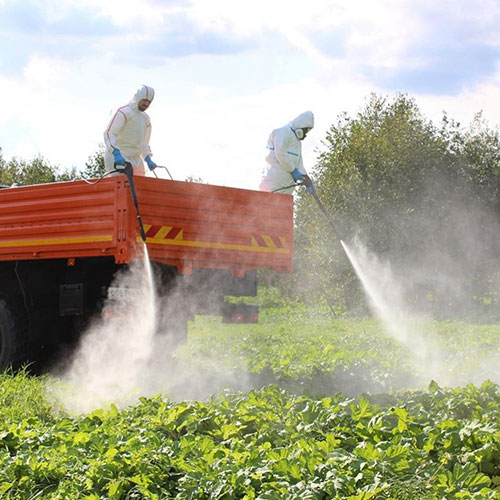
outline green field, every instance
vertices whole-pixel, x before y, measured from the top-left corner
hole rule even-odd
[[[115,405],[74,416],[52,402],[50,376],[30,377],[25,372],[0,376],[0,498],[11,499],[352,499],[500,499],[500,400],[500,387],[492,382],[500,371],[498,360],[500,341],[500,326],[459,323],[421,323],[413,325],[420,343],[426,347],[425,356],[414,354],[411,349],[389,337],[375,320],[332,319],[321,309],[279,307],[265,310],[258,325],[225,325],[208,318],[199,318],[190,325],[190,342],[178,350],[174,361],[178,370],[188,366],[200,379],[183,392],[182,384],[124,408]],[[214,397],[207,397],[211,389],[218,391]]]

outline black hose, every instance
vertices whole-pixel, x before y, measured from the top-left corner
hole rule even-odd
[[[303,185],[302,183],[292,183],[294,184],[290,184],[290,185],[278,188],[270,192],[274,193],[287,189],[292,188],[290,187],[295,187]]]
[[[130,162],[125,162],[125,166],[122,168],[117,168],[117,163],[114,164],[115,170],[107,172],[101,176],[94,182],[90,181],[83,177],[82,178],[87,184],[94,185],[101,181],[105,177],[111,174],[115,174],[116,172],[125,174],[127,176],[132,196],[136,210],[137,218],[141,235],[141,239],[146,243],[146,236],[142,220],[139,209],[138,201],[133,178],[133,168]]]

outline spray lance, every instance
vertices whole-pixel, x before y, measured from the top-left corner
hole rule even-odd
[[[305,186],[310,194],[312,195],[318,205],[321,212],[322,212],[333,231],[337,239],[343,244],[343,239],[341,234],[335,225],[318,196],[315,188],[312,181],[308,175],[303,175],[299,182],[296,182],[290,185],[275,190],[272,192],[276,192],[298,186]]]
[[[144,243],[146,240],[146,236],[142,220],[139,209],[138,202],[133,176],[133,168],[130,162],[125,162],[125,166],[120,166],[115,163],[114,167],[117,172],[122,173],[126,175],[129,182],[129,184],[136,211],[141,237]],[[157,166],[157,168],[161,168],[165,169],[172,180],[174,180],[170,172],[166,166]],[[153,171],[154,175],[158,178],[158,176],[154,170]]]
[[[328,214],[324,206],[318,196],[315,190],[314,189],[311,193],[317,203],[319,207],[319,208],[324,215],[329,224],[338,240],[342,243],[343,239],[341,235],[330,216]]]
[[[139,209],[138,202],[133,176],[133,168],[130,162],[125,162],[125,166],[120,166],[115,163],[114,165],[116,172],[122,173],[126,175],[128,180],[134,204],[136,209],[137,219],[139,226],[141,237],[144,242],[146,242],[146,236],[142,220]]]
[[[308,175],[304,175],[300,180],[302,182],[296,182],[290,185],[275,190],[272,192],[276,192],[298,186],[305,186],[310,194],[312,195],[318,205],[319,209],[323,214],[328,222],[336,238],[340,241],[342,248],[346,251],[344,247],[343,240],[341,234],[335,225],[318,196],[315,188],[312,181]],[[326,301],[331,313],[333,317],[336,317],[337,315],[329,299],[325,289],[319,284],[318,284]]]

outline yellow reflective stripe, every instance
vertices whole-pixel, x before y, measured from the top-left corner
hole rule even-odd
[[[157,233],[154,237],[157,238],[161,238],[161,239],[167,236],[167,235],[170,231],[173,228],[169,226],[162,226],[162,227]]]
[[[276,248],[276,246],[274,242],[270,236],[266,235],[263,234],[262,237],[267,246],[274,249]]]
[[[246,251],[272,253],[289,254],[291,249],[285,248],[279,248],[265,247],[250,245],[243,245],[214,242],[193,241],[169,239],[147,238],[146,243],[165,245],[181,246],[203,248],[209,248],[229,250]],[[138,242],[142,241],[140,237],[136,237]]]
[[[22,240],[0,241],[0,248],[11,247],[42,246],[64,244],[83,243],[92,243],[112,241],[114,236],[110,235],[95,235],[95,236],[64,238],[48,238],[42,239]]]

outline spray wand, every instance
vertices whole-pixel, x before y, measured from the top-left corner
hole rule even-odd
[[[142,220],[139,209],[138,201],[133,177],[133,168],[130,162],[125,162],[125,166],[122,168],[115,163],[115,170],[126,175],[128,180],[133,200],[136,210],[137,219],[139,226],[141,237],[144,243],[146,240],[146,236]]]
[[[312,189],[308,191],[313,197],[318,205],[319,209],[323,214],[328,222],[338,240],[344,242],[341,234],[335,225],[318,196],[315,188],[312,182],[307,175],[307,180],[302,182],[296,182],[287,186],[276,189],[271,192],[277,192],[294,187],[299,186],[312,187]]]
[[[308,189],[308,191],[314,198],[333,231],[336,237],[341,243],[342,248],[346,251],[344,247],[343,240],[341,235],[325,208],[323,204],[317,195],[316,190],[310,178],[307,175],[307,179],[301,182],[296,182],[292,184],[272,191],[273,193],[294,187],[299,186],[304,186],[312,189]],[[331,303],[324,287],[319,283],[318,284],[333,317],[338,317]],[[307,241],[309,242],[308,238],[306,237]]]
[[[340,233],[327,212],[323,204],[319,198],[317,194],[315,188],[311,193],[318,205],[321,211],[324,215],[329,224],[338,240],[343,241],[343,239]]]

